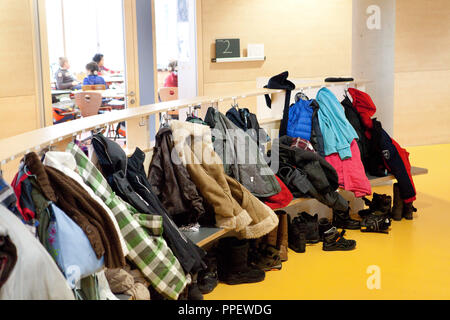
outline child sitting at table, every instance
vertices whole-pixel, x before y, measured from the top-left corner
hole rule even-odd
[[[87,77],[84,78],[83,85],[99,85],[103,84],[107,89],[107,85],[103,77],[102,77],[98,75],[99,69],[99,65],[95,62],[91,62],[86,65]]]

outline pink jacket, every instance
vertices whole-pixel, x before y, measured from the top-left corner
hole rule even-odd
[[[352,157],[342,161],[338,153],[334,153],[324,158],[334,167],[337,172],[339,180],[339,186],[346,190],[354,192],[356,198],[372,194],[370,182],[367,177],[361,160],[359,147],[358,146],[356,140],[353,140],[350,147],[352,155]]]

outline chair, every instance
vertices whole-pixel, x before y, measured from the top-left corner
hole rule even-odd
[[[82,91],[86,91],[101,90],[106,90],[106,86],[102,84],[97,84],[99,85],[83,85],[82,87]]]
[[[178,98],[178,88],[176,87],[163,87],[158,90],[159,101],[162,102],[170,101],[179,99]],[[177,109],[176,111],[169,111],[168,114],[172,116],[178,117],[179,113]]]
[[[102,104],[102,97],[101,93],[97,92],[90,91],[88,92],[79,92],[75,93],[75,103],[79,108],[81,112],[81,117],[87,117],[95,115],[99,113],[100,108]]]

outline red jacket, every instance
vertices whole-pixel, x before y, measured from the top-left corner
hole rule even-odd
[[[370,131],[373,127],[372,122],[372,117],[376,112],[376,107],[373,101],[370,96],[366,93],[357,89],[349,88],[349,92],[352,97],[353,101],[353,105],[354,107],[360,115],[364,126],[366,129],[365,133],[368,139],[370,139],[371,135]]]

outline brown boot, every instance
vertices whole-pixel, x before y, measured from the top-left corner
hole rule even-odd
[[[399,186],[396,182],[393,186],[393,199],[392,216],[393,220],[397,221],[401,221],[403,216],[403,208],[404,204],[403,201],[400,196]]]
[[[284,211],[275,211],[279,219],[279,222],[277,238],[277,245],[280,249],[280,256],[282,261],[287,261],[288,259],[288,220],[287,213]]]

